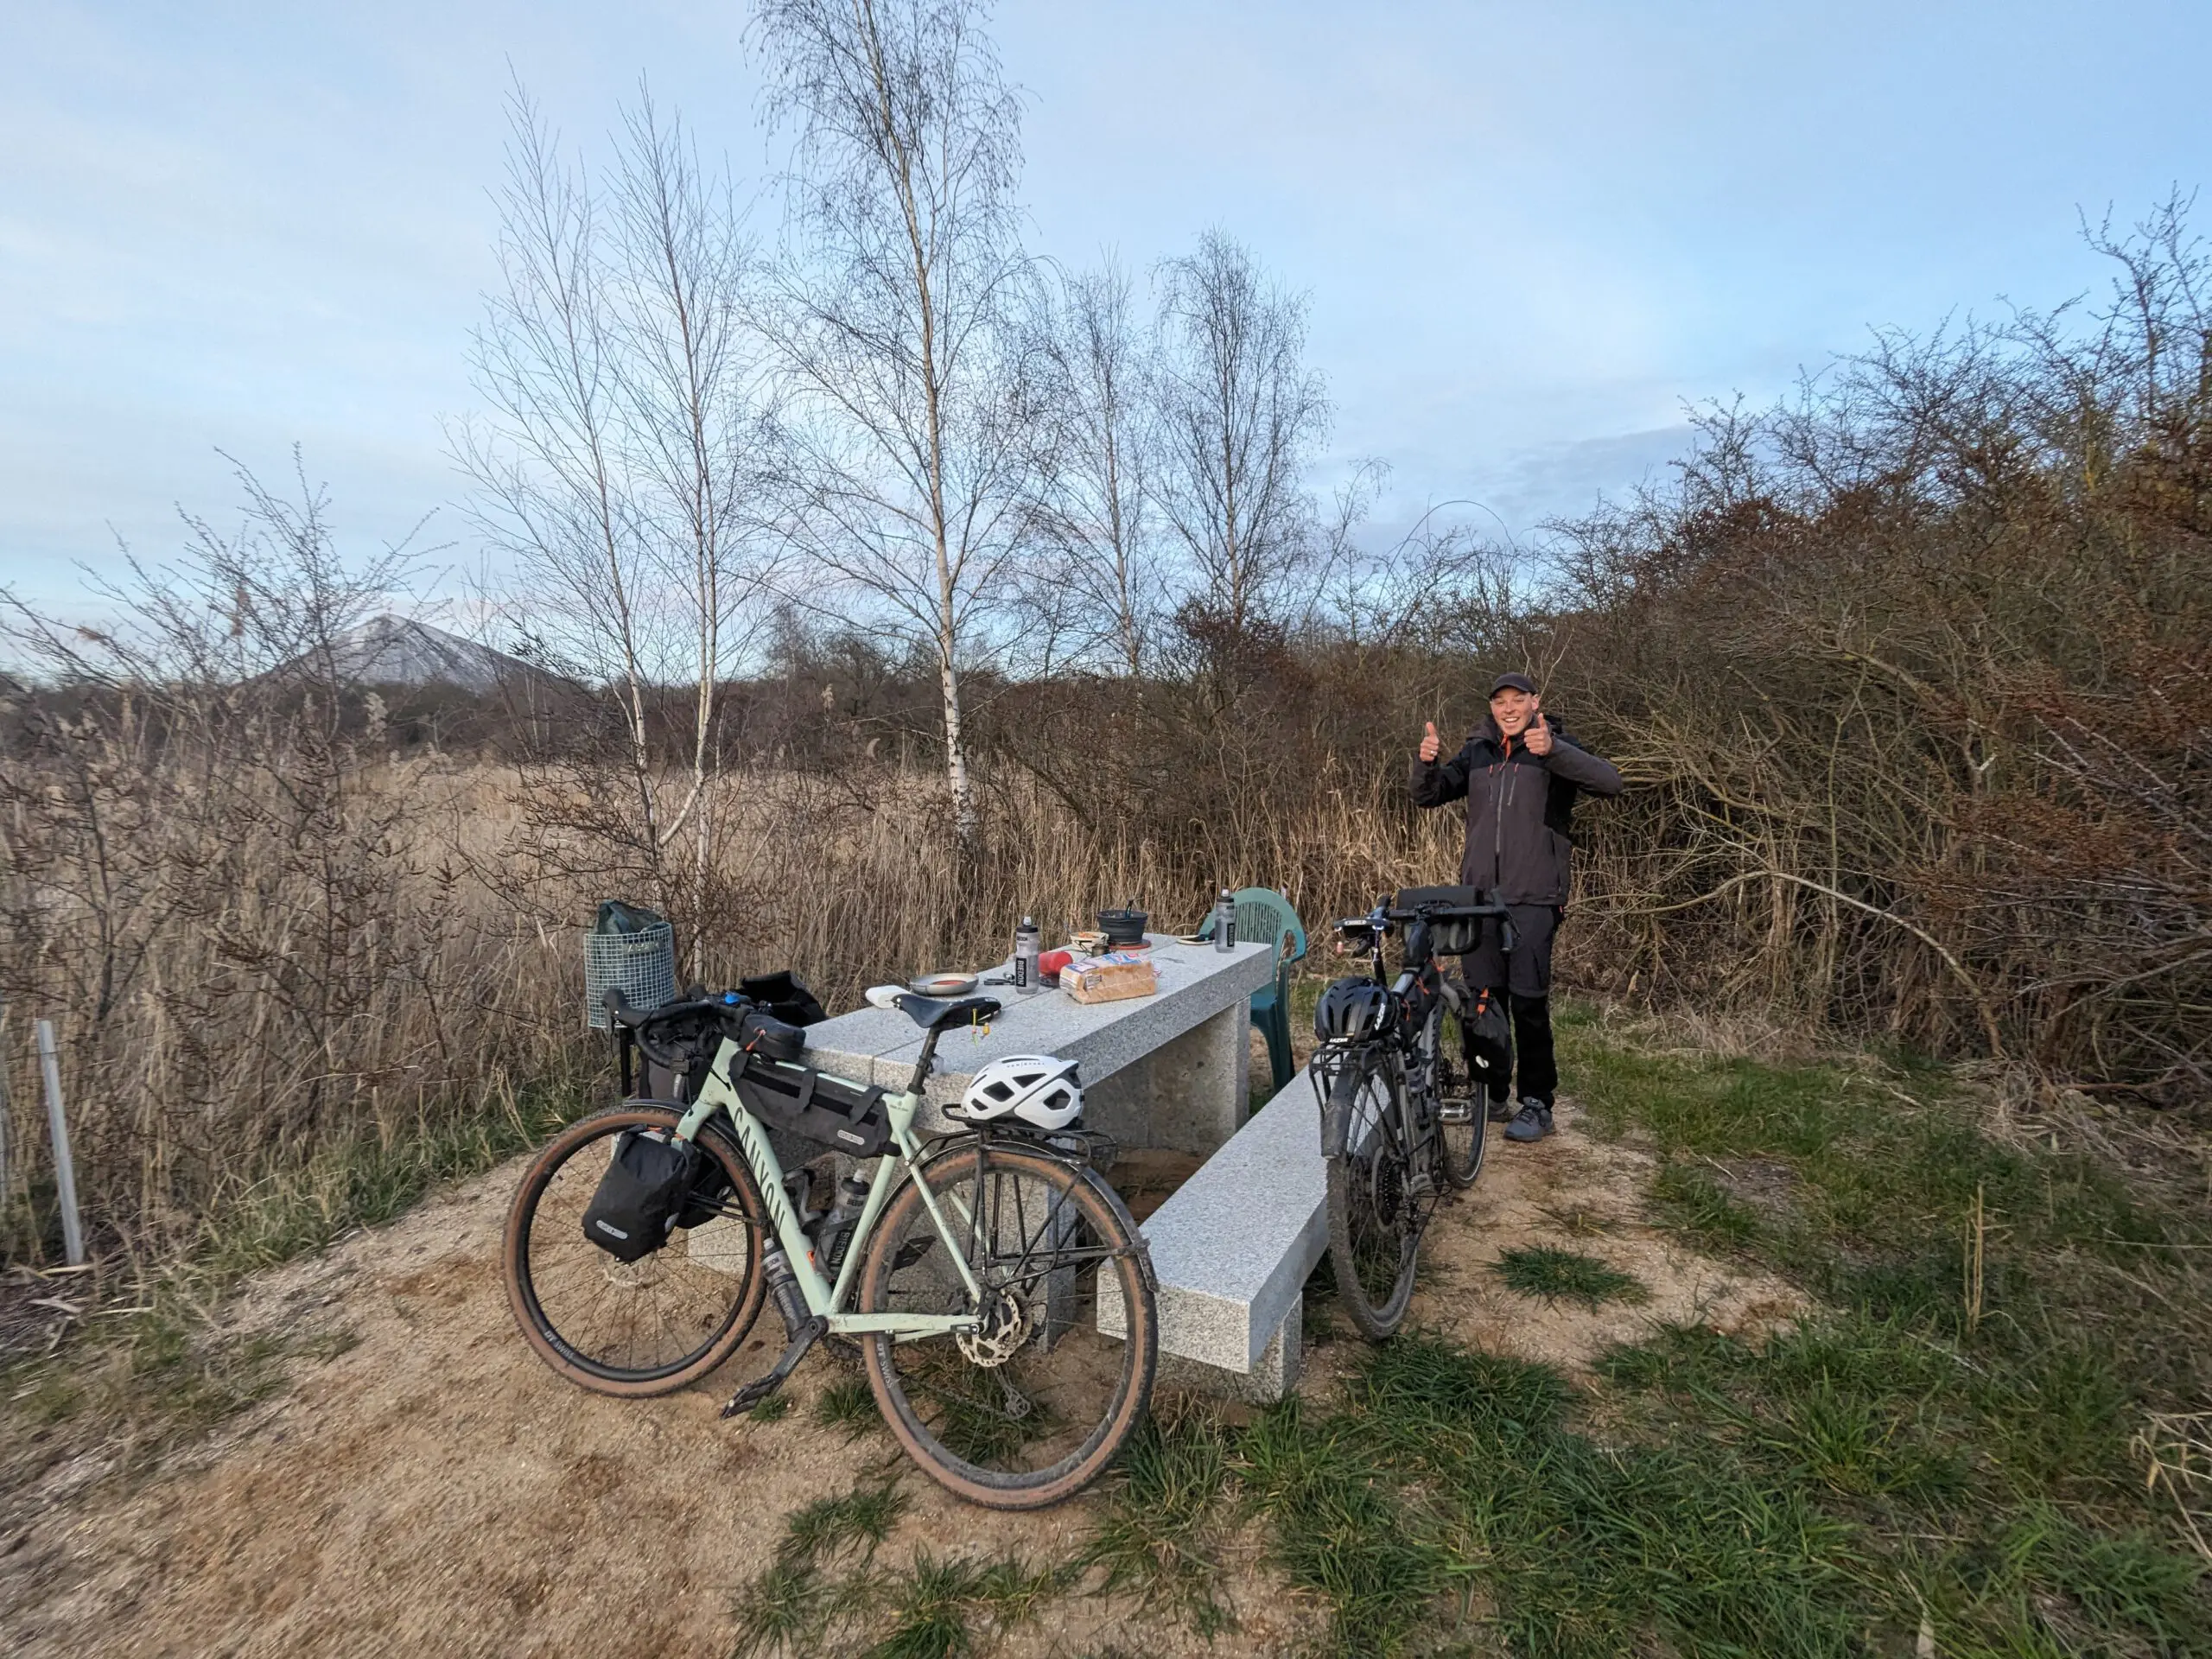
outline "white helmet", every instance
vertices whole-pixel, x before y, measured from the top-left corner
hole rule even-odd
[[[976,1073],[962,1097],[962,1116],[970,1122],[989,1121],[1011,1114],[1046,1131],[1063,1129],[1080,1115],[1082,1102],[1077,1062],[1046,1056],[1014,1054],[991,1060]]]

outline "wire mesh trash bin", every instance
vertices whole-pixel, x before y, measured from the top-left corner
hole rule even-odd
[[[591,1029],[610,1029],[611,1019],[602,1000],[608,988],[619,989],[630,1003],[641,1009],[657,1008],[675,1000],[675,957],[672,925],[654,912],[612,899],[600,905],[595,920],[585,936],[587,1019]]]

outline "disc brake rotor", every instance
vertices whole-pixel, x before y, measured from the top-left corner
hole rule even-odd
[[[601,1273],[607,1284],[617,1290],[632,1292],[646,1290],[659,1285],[668,1275],[668,1268],[660,1259],[663,1252],[655,1251],[632,1263],[622,1263],[610,1257],[601,1265]]]
[[[982,1318],[974,1328],[956,1332],[956,1343],[965,1357],[976,1366],[988,1368],[1001,1366],[1013,1358],[1027,1339],[1033,1325],[1033,1311],[1027,1300],[995,1288],[987,1291]]]

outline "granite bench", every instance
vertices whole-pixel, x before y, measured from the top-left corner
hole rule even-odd
[[[1301,1072],[1247,1122],[1142,1225],[1157,1279],[1161,1381],[1265,1403],[1282,1398],[1297,1382],[1302,1336],[1301,1298],[1304,1281],[1326,1250],[1325,1179],[1319,1140],[1320,1116],[1311,1079]],[[1101,1275],[1098,1328],[1117,1337],[1127,1329],[1112,1281]]]

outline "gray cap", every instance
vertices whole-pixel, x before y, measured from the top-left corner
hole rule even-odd
[[[1509,671],[1499,675],[1493,683],[1488,695],[1494,698],[1502,689],[1514,689],[1529,696],[1536,696],[1538,689],[1533,680],[1524,674],[1516,671]]]

